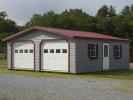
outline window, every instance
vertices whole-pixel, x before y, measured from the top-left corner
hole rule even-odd
[[[88,44],[88,55],[90,59],[97,59],[98,57],[98,44]]]
[[[122,56],[122,46],[120,45],[114,45],[114,56],[116,59],[120,59]]]
[[[18,50],[15,50],[15,53],[18,53]]]
[[[60,53],[60,49],[56,49],[56,53]]]
[[[44,49],[44,53],[48,53],[48,49]]]
[[[24,53],[28,53],[28,50],[26,49],[25,48]]]
[[[30,48],[29,53],[33,53],[33,49],[31,49]]]
[[[63,53],[67,53],[67,49],[63,49],[62,52]]]
[[[104,57],[108,57],[109,54],[108,45],[104,45],[104,49],[103,47],[104,51]]]
[[[23,50],[18,51],[21,53],[23,53]]]
[[[50,49],[50,53],[54,53],[54,49]]]

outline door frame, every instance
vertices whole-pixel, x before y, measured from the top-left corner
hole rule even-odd
[[[105,70],[109,70],[110,68],[110,49],[109,51],[110,47],[110,44],[108,43],[103,43],[103,51],[102,49],[103,55],[102,54],[103,58],[103,72]],[[106,67],[105,69],[104,64],[104,46],[107,45],[108,47],[108,68]]]
[[[29,42],[33,44],[34,55],[33,60],[33,64],[34,62],[33,67],[34,67],[33,70],[35,70],[35,44],[33,40],[22,40],[18,41],[12,41],[11,44],[11,69],[14,69],[13,65],[14,66],[13,64],[14,56],[13,52],[14,53],[13,49],[14,51],[13,45],[15,44],[13,43],[20,42],[18,43],[22,42],[24,43],[25,41],[25,43]],[[16,69],[19,70],[28,70],[26,69]]]
[[[45,71],[41,68],[43,67],[42,64],[42,45],[44,42],[48,42],[51,41],[49,42],[56,41],[62,41],[60,40],[65,41],[68,43],[68,73],[70,73],[70,45],[69,41],[63,38],[58,38],[60,39],[42,39],[40,43],[40,55],[39,56],[40,60],[39,58],[40,63],[39,61],[40,65],[40,69],[39,67],[40,71]],[[63,73],[65,73],[64,71]]]

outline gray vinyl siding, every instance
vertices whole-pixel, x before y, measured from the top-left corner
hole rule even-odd
[[[110,42],[110,70],[123,69],[128,69],[129,67],[129,44],[128,43],[118,42]],[[122,57],[119,59],[114,58],[113,51],[113,46],[115,45],[121,45],[122,47]]]
[[[43,39],[57,39],[64,38],[64,37],[54,34],[40,31],[33,31],[28,33],[27,33],[21,36],[20,36],[14,40],[12,41],[21,41],[32,40],[34,42],[35,46],[35,70],[38,71],[39,71],[40,67],[40,44]],[[75,64],[76,66],[75,61],[75,45],[74,40],[70,39],[66,39],[68,38],[65,39],[68,40],[70,44],[70,73],[75,73]],[[10,70],[11,66],[11,58],[10,60],[11,56],[11,42],[7,42],[8,52],[8,61],[7,59],[8,63],[8,67]]]
[[[110,50],[109,55],[109,66],[110,70],[123,69],[128,69],[129,63],[129,44],[124,42],[112,41],[105,41],[91,40],[77,39],[76,42],[76,73],[92,72],[99,71],[103,71],[103,43],[109,43],[110,48],[108,49]],[[88,43],[94,43],[98,44],[98,59],[90,59],[88,56]],[[118,59],[116,59],[114,58],[113,49],[114,45],[117,45],[115,44],[122,45],[122,58]]]
[[[77,39],[76,42],[76,73],[91,72],[98,71],[102,71],[103,67],[102,68],[103,63],[102,58],[102,42],[100,41],[87,40],[81,39]],[[88,44],[90,43],[97,43],[98,45],[98,59],[93,59],[93,60],[88,57]]]

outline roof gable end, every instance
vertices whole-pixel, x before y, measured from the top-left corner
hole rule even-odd
[[[60,33],[59,34],[52,31],[48,31],[47,29],[43,28],[43,29],[40,27],[35,26],[30,28],[29,28],[22,31],[16,33],[7,37],[2,40],[5,41],[6,41],[14,39],[20,36],[32,31],[36,30],[40,31],[47,32],[55,34],[62,36],[68,37],[69,36],[63,35]]]

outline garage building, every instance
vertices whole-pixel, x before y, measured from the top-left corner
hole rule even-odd
[[[129,63],[129,43],[127,39],[124,39],[117,37],[110,36],[92,32],[88,32],[69,30],[53,28],[40,27],[36,26],[24,30],[22,31],[7,37],[3,39],[3,41],[7,41],[7,58],[8,68],[10,69],[25,70],[46,71],[57,72],[76,73],[80,73],[91,72],[109,70],[124,69],[128,69]]]

